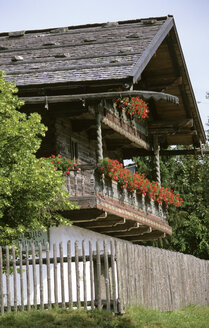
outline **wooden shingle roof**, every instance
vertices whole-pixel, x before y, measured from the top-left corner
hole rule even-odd
[[[154,39],[162,35],[164,30],[167,30],[170,20],[166,17],[158,19],[141,20],[122,22],[80,26],[36,31],[25,31],[0,34],[0,70],[5,70],[7,75],[6,79],[15,81],[18,86],[70,82],[81,81],[79,82],[118,79],[126,79],[136,74],[137,69],[140,65],[138,62],[147,50]]]

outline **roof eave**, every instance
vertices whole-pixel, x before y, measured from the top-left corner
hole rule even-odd
[[[133,83],[136,83],[140,77],[143,71],[157,50],[162,42],[165,38],[171,29],[174,25],[174,20],[172,16],[168,16],[167,20],[165,22],[158,31],[153,39],[148,46],[144,51],[135,65],[130,73],[130,77],[134,78],[133,79]]]

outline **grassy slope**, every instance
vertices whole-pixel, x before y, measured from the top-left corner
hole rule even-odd
[[[209,308],[203,307],[190,306],[190,307],[180,310],[167,313],[164,313],[152,310],[148,310],[137,307],[133,307],[128,310],[127,313],[122,316],[114,316],[110,313],[103,311],[70,311],[66,309],[60,309],[48,311],[32,311],[29,313],[24,312],[16,314],[7,314],[0,318],[0,328],[53,328],[57,327],[66,328],[142,328],[168,328],[209,328]]]

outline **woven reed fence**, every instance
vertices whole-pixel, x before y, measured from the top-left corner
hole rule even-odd
[[[6,312],[24,310],[28,311],[32,308],[51,308],[55,305],[62,307],[91,309],[96,308],[105,308],[116,313],[125,311],[127,306],[137,304],[146,307],[166,311],[181,308],[190,304],[209,305],[209,261],[201,260],[189,255],[180,254],[156,248],[139,246],[124,242],[98,242],[85,241],[72,243],[68,241],[67,245],[59,244],[50,246],[47,242],[44,248],[39,243],[39,248],[35,249],[34,243],[24,250],[21,244],[18,251],[13,247],[0,248],[0,310],[2,315]]]

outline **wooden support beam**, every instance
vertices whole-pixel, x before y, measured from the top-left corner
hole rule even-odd
[[[115,237],[120,238],[126,238],[127,240],[131,240],[133,236],[133,238],[138,238],[139,235],[143,235],[145,233],[150,233],[152,229],[150,227],[146,226],[140,226],[142,227],[137,227],[134,229],[126,229],[125,231],[111,232],[111,231],[107,233]]]
[[[138,236],[138,238],[132,237],[132,242],[149,241],[155,240],[159,238],[164,238],[166,237],[166,233],[165,233],[161,231],[153,231],[153,232]]]
[[[172,128],[189,128],[193,127],[193,119],[191,118],[187,119],[185,119],[173,121],[156,121],[149,123],[148,127],[151,129],[155,129]]]
[[[185,155],[208,155],[209,153],[209,149],[176,149],[174,150],[160,150],[159,154],[162,156],[168,156]],[[142,149],[140,149],[135,152],[134,156],[154,156],[154,152],[152,151],[146,151]]]

